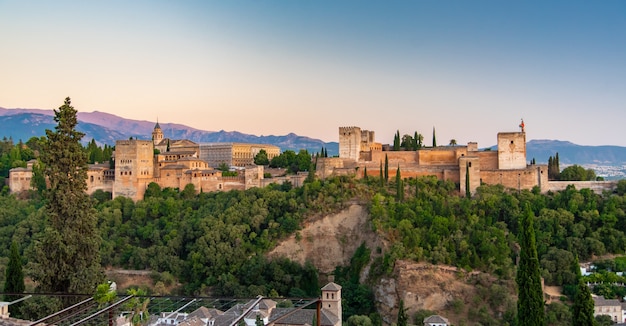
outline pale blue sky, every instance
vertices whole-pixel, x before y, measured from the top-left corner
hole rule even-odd
[[[480,146],[495,145],[497,131],[516,131],[521,117],[525,119],[528,139],[560,139],[586,145],[608,144],[626,146],[624,127],[626,120],[626,1],[313,1],[0,1],[0,106],[7,108],[57,108],[68,95],[79,112],[104,111],[127,118],[184,124],[203,130],[234,130],[259,135],[295,133],[328,141],[337,141],[338,127],[353,125],[375,131],[379,142],[390,143],[396,130],[411,134],[418,130],[429,143],[434,125],[439,143],[478,141]]]

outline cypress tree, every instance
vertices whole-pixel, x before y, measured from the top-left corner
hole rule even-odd
[[[577,281],[577,289],[572,308],[572,324],[576,326],[592,326],[595,324],[594,311],[594,304],[589,287],[583,282],[579,264],[578,257],[576,257],[573,266],[575,270]]]
[[[70,99],[66,97],[64,105],[55,110],[54,120],[58,123],[54,131],[46,130],[47,139],[40,159],[44,164],[44,173],[49,182],[49,187],[45,192],[46,225],[40,239],[35,243],[32,254],[32,279],[38,283],[37,291],[56,293],[94,293],[96,287],[103,278],[99,255],[100,239],[97,230],[97,217],[90,198],[86,193],[87,165],[87,156],[82,147],[80,141],[84,134],[77,131],[77,112],[71,105]],[[71,298],[64,303],[68,304],[75,299]]]
[[[395,151],[399,151],[400,149],[400,144],[401,144],[399,131],[398,129],[395,135],[394,134],[393,150]]]
[[[366,181],[368,180],[367,167],[364,167],[364,177],[363,177],[365,180]]]
[[[433,149],[435,147],[437,147],[436,139],[435,128],[434,126],[433,129],[433,138],[432,145]]]
[[[399,165],[398,165],[396,173],[396,189],[397,201],[402,201],[404,197],[404,190],[403,181],[401,177],[401,173]]]
[[[4,293],[23,293],[25,289],[24,278],[22,267],[22,262],[17,243],[13,241],[10,247],[10,253],[9,260],[5,274]],[[19,309],[20,302],[9,306],[12,315],[16,316]],[[10,302],[19,299],[21,296],[8,295],[4,295],[4,301]]]
[[[403,300],[400,300],[399,305],[399,307],[397,319],[397,326],[407,326],[408,322],[408,317],[405,310]]]
[[[541,283],[540,270],[536,247],[534,226],[533,225],[534,214],[531,209],[530,204],[526,203],[525,210],[520,220],[519,240],[521,249],[516,281],[518,288],[518,312],[517,316],[518,320],[518,326],[541,326],[546,324],[545,317],[543,294]]]
[[[381,189],[384,185],[384,181],[383,170],[383,164],[381,160],[380,164],[379,173],[380,176],[379,177]]]
[[[417,131],[414,132],[413,143],[413,150],[417,150],[418,148],[418,135]]]
[[[388,183],[389,172],[388,161],[388,157],[386,153],[385,158],[384,175],[385,183]]]

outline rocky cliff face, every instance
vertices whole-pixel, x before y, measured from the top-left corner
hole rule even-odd
[[[399,301],[403,300],[411,324],[414,314],[421,310],[429,310],[445,316],[454,324],[471,320],[479,322],[494,316],[502,316],[514,303],[512,296],[514,281],[503,282],[487,274],[479,272],[468,272],[449,266],[407,261],[396,261],[392,275],[378,280],[374,287],[376,304],[385,324],[390,325],[396,322]],[[366,207],[354,203],[341,212],[327,216],[314,218],[306,222],[302,230],[280,244],[270,253],[270,257],[283,256],[302,263],[310,260],[322,273],[327,275],[333,272],[336,266],[349,264],[350,260],[357,248],[364,242],[374,253],[378,247],[384,251],[388,242],[372,231]],[[366,267],[363,273],[366,274],[370,268]],[[325,281],[323,274],[319,280]]]

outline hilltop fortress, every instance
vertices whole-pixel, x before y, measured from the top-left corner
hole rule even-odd
[[[519,131],[497,133],[497,150],[479,150],[477,142],[470,142],[465,145],[423,147],[416,150],[391,150],[390,146],[376,142],[374,131],[363,130],[358,127],[339,127],[339,157],[317,158],[316,176],[322,179],[332,176],[349,175],[361,178],[366,175],[376,177],[380,175],[384,162],[388,162],[388,175],[394,178],[398,167],[403,178],[432,176],[458,184],[460,193],[468,191],[473,195],[481,184],[498,184],[517,190],[538,188],[541,192],[562,190],[572,183],[579,188],[589,188],[597,192],[615,188],[615,182],[585,181],[581,182],[557,181],[548,181],[548,166],[541,164],[529,164],[526,154],[526,135],[522,121]],[[87,190],[90,194],[98,190],[111,192],[113,197],[123,196],[136,200],[142,199],[149,184],[153,182],[163,187],[183,189],[191,183],[197,192],[205,192],[249,189],[253,187],[264,187],[269,184],[289,182],[296,187],[301,186],[306,176],[302,174],[265,178],[264,167],[255,165],[254,158],[261,150],[265,150],[270,160],[281,153],[277,146],[263,144],[223,143],[198,144],[188,140],[173,140],[164,137],[158,122],[152,134],[152,140],[116,140],[113,167],[109,164],[90,164],[88,169]],[[14,193],[30,189],[33,162],[29,162],[28,167],[10,169],[8,181],[10,191]],[[225,176],[216,168],[223,164],[237,168],[238,176]]]
[[[113,157],[114,164],[92,164],[88,165],[87,192],[91,194],[98,190],[111,192],[113,197],[123,196],[136,200],[142,199],[150,183],[156,183],[162,188],[166,187],[182,189],[192,183],[197,193],[206,192],[250,189],[254,187],[264,187],[268,184],[290,182],[295,186],[300,186],[306,176],[302,174],[264,178],[264,167],[255,165],[254,158],[260,150],[265,150],[269,159],[279,155],[281,150],[276,146],[267,144],[225,143],[198,144],[189,140],[173,140],[164,137],[160,125],[156,123],[151,140],[143,140],[133,139],[116,141]],[[35,161],[31,161],[26,168],[15,168],[10,170],[8,181],[10,192],[15,193],[31,189],[30,183],[33,173],[32,167]],[[223,164],[236,169],[237,176],[223,176],[221,170],[215,169]]]
[[[396,170],[400,169],[403,178],[425,176],[435,176],[442,180],[448,180],[459,184],[460,193],[466,192],[466,184],[469,184],[469,192],[474,193],[480,184],[501,184],[506,187],[520,190],[538,187],[542,192],[549,191],[547,165],[528,164],[526,156],[526,134],[522,123],[518,132],[500,132],[497,136],[497,150],[478,150],[477,142],[471,142],[464,146],[453,145],[449,146],[423,147],[417,150],[409,150],[391,151],[388,146],[375,142],[375,133],[358,127],[339,127],[339,157],[322,159],[318,161],[316,174],[322,178],[332,175],[355,175],[362,178],[366,172],[370,176],[378,177],[384,162],[388,161],[388,172],[390,177],[395,176]]]

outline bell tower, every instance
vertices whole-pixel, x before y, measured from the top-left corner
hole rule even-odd
[[[338,319],[340,322],[342,319],[341,292],[341,286],[333,282],[330,282],[321,289],[322,293],[322,309],[332,313],[339,318]]]
[[[160,143],[164,138],[163,133],[159,124],[158,121],[157,122],[152,133],[152,138],[154,145],[156,145]]]

